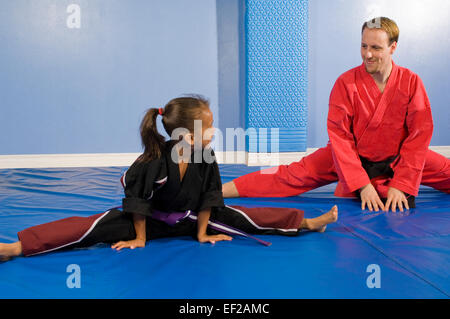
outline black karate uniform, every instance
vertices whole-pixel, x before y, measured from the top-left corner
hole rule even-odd
[[[192,152],[191,161],[187,166],[184,177],[180,179],[179,165],[171,159],[171,154],[175,143],[170,141],[166,143],[161,157],[147,162],[136,160],[121,178],[125,194],[122,209],[114,208],[102,213],[87,217],[72,217],[28,228],[18,233],[19,239],[22,243],[23,255],[28,256],[65,248],[86,247],[99,243],[111,243],[136,239],[132,213],[146,215],[146,236],[147,240],[165,237],[190,236],[196,238],[197,232],[196,213],[209,209],[211,210],[210,222],[207,230],[209,234],[225,233],[242,235],[255,234],[270,234],[297,235],[303,218],[303,211],[295,208],[275,208],[267,207],[249,208],[237,206],[225,206],[222,194],[222,185],[217,161],[207,161],[201,156]],[[170,224],[164,221],[165,212],[188,212],[187,217]],[[200,162],[194,162],[200,158]]]

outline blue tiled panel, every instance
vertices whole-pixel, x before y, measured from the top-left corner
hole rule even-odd
[[[273,0],[260,1],[256,0],[247,0],[245,9],[246,47],[246,103],[247,107],[246,122],[247,128],[267,128],[270,133],[270,128],[278,128],[280,133],[279,152],[306,151],[307,107],[308,28],[308,0],[287,0],[283,1]],[[250,142],[247,146],[247,150],[252,152],[261,151],[257,144]],[[250,136],[249,140],[253,140],[255,136]],[[267,149],[270,151],[270,141]]]

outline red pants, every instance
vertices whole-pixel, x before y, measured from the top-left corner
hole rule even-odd
[[[242,176],[234,180],[235,185],[241,197],[278,197],[295,196],[316,188],[338,181],[338,176],[334,164],[331,151],[331,147],[328,145],[307,156],[298,162],[267,169]],[[443,192],[450,193],[450,160],[434,151],[428,150],[424,167],[421,184],[432,187]],[[335,195],[340,196],[338,190]]]
[[[135,239],[136,235],[131,214],[124,213],[116,209],[112,209],[106,212],[86,217],[71,217],[27,228],[18,233],[18,237],[21,242],[24,257],[62,249],[88,247],[98,243],[114,243],[119,241]],[[304,217],[304,211],[294,208],[260,207],[227,206],[215,209],[211,212],[211,218],[209,222],[209,232],[213,234],[225,233],[241,235],[244,233],[294,236],[298,234]],[[196,236],[198,226],[187,218],[174,225],[170,225],[150,217],[146,219],[147,239],[181,236]]]

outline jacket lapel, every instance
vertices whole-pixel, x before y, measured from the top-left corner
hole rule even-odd
[[[384,115],[397,90],[395,83],[397,82],[398,68],[392,61],[392,70],[387,83],[383,92],[381,93],[373,78],[366,71],[363,64],[359,70],[359,76],[362,81],[357,81],[358,90],[362,90],[365,89],[370,95],[374,102],[379,101],[378,105],[374,105],[374,112],[365,129],[359,139],[358,146],[366,142],[370,142],[369,136],[370,138],[371,133],[375,132],[381,123]],[[366,85],[366,88],[361,87]]]

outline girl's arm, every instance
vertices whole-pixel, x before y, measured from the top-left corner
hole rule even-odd
[[[136,239],[128,241],[121,241],[117,243],[116,243],[111,246],[113,249],[120,250],[123,248],[129,248],[133,249],[137,247],[145,247],[146,239],[146,218],[144,215],[133,213],[133,221],[136,234]]]
[[[207,235],[207,228],[211,210],[207,209],[200,212],[199,211],[197,222],[197,233],[198,241],[203,243],[204,242],[209,242],[213,244],[217,241],[219,241],[228,240],[228,241],[232,240],[232,237],[223,234],[213,235]]]
[[[133,215],[133,219],[136,235],[136,240],[140,240],[144,242],[145,244],[146,238],[146,216],[144,215],[134,213]]]

